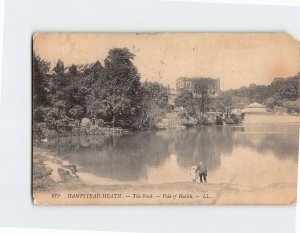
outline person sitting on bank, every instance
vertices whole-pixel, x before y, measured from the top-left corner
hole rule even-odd
[[[207,170],[207,169],[203,162],[199,162],[197,167],[196,172],[198,175],[201,183],[203,183],[203,179],[206,184]]]

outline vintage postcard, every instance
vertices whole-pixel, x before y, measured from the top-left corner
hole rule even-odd
[[[299,87],[300,69],[300,43],[287,33],[36,33],[33,37],[32,66],[32,189],[34,204],[292,204],[296,202],[300,115]]]

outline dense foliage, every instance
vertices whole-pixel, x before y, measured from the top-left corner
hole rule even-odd
[[[292,77],[284,78],[278,78],[274,79],[270,85],[260,85],[252,84],[247,87],[242,87],[238,89],[224,91],[221,95],[222,99],[232,98],[231,105],[235,107],[244,106],[252,102],[257,102],[266,105],[270,111],[276,111],[280,109],[289,112],[295,112],[299,113],[299,89],[299,85],[300,73]]]
[[[175,106],[180,107],[180,106],[184,108],[186,112],[180,115],[181,118],[189,121],[190,117],[195,118],[199,124],[203,124],[203,122],[207,122],[207,124],[211,124],[207,121],[209,121],[204,115],[214,104],[214,100],[213,96],[210,92],[210,87],[215,86],[216,80],[211,78],[198,78],[194,80],[194,88],[193,92],[187,90],[181,93],[176,97],[175,102]]]
[[[109,51],[102,67],[99,61],[91,64],[66,66],[62,60],[58,60],[54,68],[50,71],[50,62],[44,60],[34,53],[32,66],[33,86],[33,136],[39,138],[50,137],[68,133],[78,133],[85,132],[98,134],[101,128],[108,127],[135,130],[153,129],[165,117],[167,112],[171,112],[172,108],[169,103],[170,90],[159,83],[153,82],[141,82],[139,73],[133,62],[135,56],[126,48],[114,48]],[[188,125],[195,124],[223,124],[223,121],[228,124],[240,123],[243,117],[231,115],[234,108],[242,108],[255,101],[264,104],[271,111],[280,112],[298,113],[300,109],[298,95],[300,73],[295,76],[287,78],[277,78],[269,85],[261,85],[251,84],[250,86],[237,89],[224,91],[215,95],[210,92],[210,87],[214,85],[215,80],[210,78],[196,79],[193,92],[186,91],[176,96],[175,107],[184,108],[178,115]],[[221,115],[215,116],[206,112],[220,112],[226,115],[226,119],[220,119]]]
[[[210,99],[209,89],[211,85],[215,82],[215,80],[211,78],[203,78],[195,80],[195,85],[194,92],[196,96],[196,101],[197,99],[199,109],[202,114],[204,114],[206,110],[207,106],[210,102],[211,98]]]
[[[33,53],[33,131],[35,136],[40,137],[44,137],[51,132],[53,134],[58,133],[71,132],[82,127],[81,121],[85,118],[90,120],[93,125],[102,126],[118,127],[135,130],[140,129],[148,129],[154,127],[157,120],[161,119],[162,117],[170,108],[168,104],[168,89],[160,84],[151,82],[141,83],[138,71],[133,62],[135,56],[126,48],[114,48],[109,51],[108,55],[104,61],[104,68],[100,63],[96,66],[79,71],[77,66],[73,64],[69,67],[67,72],[63,62],[59,59],[51,74],[50,69],[50,63],[43,60],[37,54]]]
[[[209,87],[213,80],[208,78],[198,79],[193,92],[186,91],[178,95],[175,100],[175,106],[179,107],[183,107],[185,112],[179,115],[182,119],[189,120],[191,117],[196,119],[199,124],[211,124],[208,112],[219,112],[225,115],[226,118],[225,123],[229,124],[233,124],[237,122],[241,122],[241,119],[237,119],[237,116],[232,116],[232,109],[242,109],[254,101],[265,105],[268,111],[294,113],[299,115],[300,106],[298,94],[299,88],[299,80],[300,76],[299,72],[296,76],[285,78],[277,78],[269,85],[260,85],[252,84],[247,87],[242,87],[238,89],[233,89],[221,92],[216,96],[209,95]],[[217,118],[216,121],[220,120],[217,124],[221,124],[221,120]],[[238,117],[243,118],[243,115]]]

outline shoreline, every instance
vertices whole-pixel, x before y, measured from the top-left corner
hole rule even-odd
[[[72,134],[65,136],[59,136],[58,138],[81,137],[98,136],[108,137],[111,136],[120,136],[131,133],[135,132],[156,131],[154,132],[162,131],[178,129],[191,128],[214,127],[240,127],[249,126],[257,124],[295,124],[300,125],[300,115],[294,116],[296,115],[285,115],[273,113],[269,113],[271,114],[266,114],[256,115],[248,114],[248,116],[257,116],[260,118],[256,118],[249,120],[246,116],[245,119],[242,123],[230,124],[226,124],[220,125],[216,124],[208,125],[197,125],[199,124],[189,126],[181,125],[174,127],[170,128],[166,127],[158,127],[149,129],[137,130],[136,131],[128,130],[127,129],[125,133],[116,133],[118,132],[112,133],[113,132],[102,134],[104,133],[92,134]],[[52,140],[57,138],[57,137],[50,137],[52,138],[48,138],[48,140]],[[261,118],[261,116],[266,116],[269,118],[265,119]],[[286,121],[287,116],[289,119],[289,121]],[[284,119],[281,118],[284,117]]]
[[[60,159],[49,150],[38,147],[33,147],[33,178],[32,182],[33,194],[33,199],[35,204],[69,204],[73,205],[80,204],[100,204],[102,205],[127,204],[198,204],[292,204],[296,203],[296,184],[288,183],[274,183],[261,188],[254,188],[244,187],[236,184],[224,183],[214,184],[210,183],[204,184],[189,182],[166,183],[156,184],[137,183],[115,184],[100,184],[95,180],[95,176],[84,172],[80,167],[65,160]],[[89,194],[93,195],[98,194],[97,198],[78,198],[84,194]],[[59,197],[54,196],[59,194]]]

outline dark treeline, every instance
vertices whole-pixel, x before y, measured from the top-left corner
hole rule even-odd
[[[298,95],[299,91],[299,85],[300,73],[292,77],[284,78],[278,78],[274,79],[270,85],[260,85],[252,84],[247,87],[242,87],[238,89],[223,91],[221,95],[222,99],[227,101],[229,105],[237,107],[243,107],[249,103],[256,102],[266,105],[269,111],[284,111],[289,113],[294,112],[299,113],[300,106],[299,105]]]
[[[51,71],[49,62],[44,60],[33,52],[32,74],[33,78],[33,136],[38,139],[55,137],[61,135],[97,134],[106,132],[105,129],[112,128],[132,130],[143,130],[156,128],[158,122],[164,118],[166,113],[173,111],[168,102],[170,90],[157,82],[141,82],[141,77],[133,62],[135,56],[126,48],[113,48],[109,52],[102,65],[99,61],[90,64],[65,66],[63,61],[59,60]],[[260,85],[252,84],[248,87],[242,87],[238,89],[224,91],[216,95],[210,92],[210,86],[214,86],[215,79],[203,78],[197,80],[193,92],[184,92],[176,96],[175,106],[185,108],[178,116],[188,125],[195,121],[197,125],[223,124],[223,120],[227,124],[240,123],[242,118],[229,113],[235,108],[242,108],[255,101],[266,105],[269,111],[295,113],[299,113],[299,108],[298,94],[300,73],[295,76],[287,78],[277,78],[269,85]],[[210,111],[226,113],[226,118],[222,119],[218,116],[209,116]]]
[[[133,63],[134,55],[126,48],[115,48],[110,50],[104,61],[104,66],[101,65],[99,61],[90,65],[85,65],[77,66],[74,64],[69,67],[65,67],[63,61],[59,60],[53,70],[50,70],[50,62],[44,60],[35,53],[33,53],[33,65],[32,70],[33,74],[33,135],[39,138],[52,137],[58,134],[84,130],[92,130],[95,134],[102,127],[119,127],[134,130],[141,130],[155,127],[156,122],[170,109],[168,102],[168,89],[159,83],[147,82],[142,83],[137,69]],[[82,119],[87,119],[83,128]]]
[[[196,125],[214,125],[233,124],[240,124],[244,119],[244,113],[237,114],[230,111],[235,108],[233,100],[233,96],[222,93],[219,89],[217,84],[217,80],[212,78],[196,77],[193,82],[194,86],[192,90],[186,90],[176,96],[175,102],[175,106],[184,108],[184,110],[179,114],[182,124],[188,127]]]
[[[179,115],[186,125],[190,125],[192,121],[198,125],[224,124],[236,124],[241,123],[244,117],[244,114],[233,114],[233,110],[245,108],[248,105],[255,102],[265,105],[269,112],[273,112],[299,114],[300,109],[299,96],[299,83],[300,73],[299,73],[293,77],[283,78],[275,78],[270,85],[260,85],[252,84],[247,87],[242,87],[238,89],[233,89],[222,91],[216,96],[211,95],[209,92],[209,86],[211,86],[215,79],[207,78],[199,78],[193,82],[195,82],[195,87],[193,91],[185,91],[176,96],[175,102],[175,106],[180,107],[180,106],[184,107],[184,111]],[[212,112],[216,112],[221,113],[222,117],[213,115]]]

